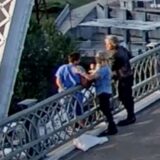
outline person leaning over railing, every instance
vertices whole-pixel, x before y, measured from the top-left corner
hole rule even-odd
[[[113,79],[116,81],[118,81],[118,89],[119,99],[123,104],[127,112],[127,117],[126,119],[119,122],[118,123],[119,126],[123,126],[131,124],[135,122],[136,120],[136,118],[134,112],[134,99],[132,95],[133,77],[133,72],[131,68],[130,60],[132,57],[131,53],[125,48],[122,46],[120,46],[118,41],[117,37],[112,35],[108,35],[105,39],[105,44],[107,52],[112,55],[111,61],[113,75]]]
[[[100,108],[103,113],[106,117],[108,121],[108,129],[100,135],[102,136],[109,135],[113,135],[117,133],[118,131],[114,121],[113,118],[111,111],[110,104],[110,98],[112,93],[111,76],[111,70],[108,64],[107,63],[106,57],[104,53],[100,52],[99,54],[98,52],[95,58],[96,62],[96,66],[94,71],[92,70],[93,71],[89,74],[86,73],[79,70],[77,70],[77,74],[78,73],[82,76],[91,81],[95,80],[94,82],[95,84],[96,94],[99,100],[99,102]]]
[[[80,76],[78,74],[74,72],[74,68],[78,65],[79,65],[80,61],[80,54],[78,53],[71,53],[68,57],[68,64],[64,64],[58,68],[58,69],[55,75],[56,77],[56,83],[58,87],[58,91],[60,92],[70,88],[78,85],[79,83],[80,85]]]
[[[80,85],[81,85],[82,81],[81,76],[77,73],[75,72],[75,68],[83,68],[79,66],[80,60],[80,54],[76,52],[73,53],[71,53],[68,57],[68,64],[64,64],[58,68],[58,69],[55,75],[56,77],[56,83],[58,87],[58,91],[61,92],[66,90],[72,87],[74,87]],[[83,110],[82,106],[84,105],[81,105],[83,101],[83,93],[81,92],[77,92],[75,93],[74,93],[72,98],[73,98],[71,102],[71,106],[69,108],[65,108],[66,111],[70,118],[69,119],[73,117],[74,117],[74,115],[78,116],[83,114]],[[64,104],[68,99],[69,98],[64,98],[63,100]],[[74,103],[78,104],[73,109]]]

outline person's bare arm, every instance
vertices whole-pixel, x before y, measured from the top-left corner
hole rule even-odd
[[[56,78],[56,83],[59,89],[60,90],[64,90],[64,88],[62,84],[60,79],[58,78]]]
[[[98,77],[97,73],[91,74],[84,73],[80,73],[81,77],[82,76],[88,80],[93,80],[98,78]]]
[[[74,72],[80,75],[88,80],[93,80],[98,78],[98,76],[96,72],[96,71],[90,74],[87,74],[87,73],[80,70],[76,68],[75,68]]]

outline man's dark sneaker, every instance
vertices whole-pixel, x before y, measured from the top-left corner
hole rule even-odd
[[[132,124],[136,122],[136,118],[134,117],[132,118],[128,119],[130,118],[128,118],[124,120],[119,121],[117,125],[120,126],[124,126]]]
[[[116,128],[112,130],[108,130],[108,129],[100,134],[99,137],[107,136],[112,135],[114,135],[118,133],[118,132],[117,128]]]

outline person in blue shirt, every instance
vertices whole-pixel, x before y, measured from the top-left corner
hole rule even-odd
[[[96,62],[96,67],[94,71],[93,70],[91,74],[82,73],[84,72],[79,72],[79,74],[89,80],[94,80],[95,84],[96,94],[99,100],[99,102],[100,108],[103,113],[106,117],[108,121],[108,129],[100,135],[103,135],[101,136],[108,135],[113,135],[117,133],[118,131],[114,121],[113,118],[111,111],[110,104],[110,98],[112,93],[111,76],[111,70],[107,62],[107,60],[105,55],[106,54],[102,52],[98,52],[95,58]]]
[[[80,62],[80,54],[78,53],[73,53],[69,55],[68,58],[69,63],[67,64],[63,64],[65,65],[60,66],[55,75],[56,77],[56,83],[58,87],[59,91],[60,92],[75,86],[80,84],[80,75],[74,72],[75,68]]]
[[[68,64],[65,64],[59,67],[55,75],[56,77],[56,83],[58,87],[58,91],[61,92],[68,89],[72,87],[74,87],[81,84],[81,77],[77,72],[76,74],[75,69],[79,66],[80,60],[80,54],[76,52],[72,53],[68,56]],[[73,98],[74,97],[71,103],[73,104],[71,106],[68,110],[66,107],[67,113],[68,113],[70,117],[74,117],[74,115],[79,116],[77,115],[82,115],[83,111],[82,105],[83,99],[83,94],[81,92],[77,92],[73,94]],[[73,109],[74,103],[78,104]]]

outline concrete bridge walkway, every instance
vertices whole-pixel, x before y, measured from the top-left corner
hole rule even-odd
[[[118,135],[109,137],[109,142],[106,143],[102,145],[97,146],[91,149],[86,152],[84,152],[77,150],[74,151],[65,157],[61,158],[61,160],[160,160],[160,107],[159,109],[160,104],[160,100],[155,103],[145,110],[144,110],[137,115],[137,121],[135,124],[128,126],[119,128],[119,132]]]

